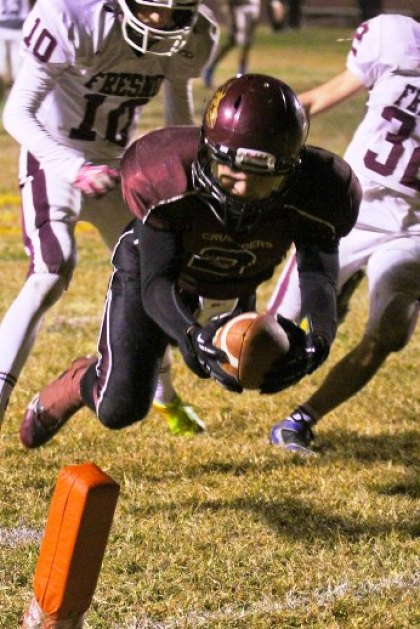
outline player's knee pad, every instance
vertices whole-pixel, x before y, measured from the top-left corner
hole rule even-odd
[[[77,254],[76,243],[74,237],[74,226],[68,224],[63,221],[47,221],[36,230],[32,231],[30,235],[25,238],[25,247],[31,258],[28,275],[35,274],[49,274],[61,276],[67,280],[67,285],[70,281],[77,261]]]
[[[60,297],[66,288],[67,288],[68,282],[67,278],[57,274],[45,273],[33,273],[28,278],[24,288],[26,292],[31,294],[31,300],[33,304],[38,303],[40,308],[45,311],[53,305]]]
[[[106,427],[113,430],[121,429],[129,426],[134,423],[143,419],[149,411],[150,407],[150,402],[138,402],[134,403],[129,400],[124,401],[122,397],[116,396],[110,399],[108,395],[99,403],[96,410],[98,419]]]
[[[379,339],[388,348],[390,352],[397,352],[402,350],[408,343],[413,333],[417,323],[419,312],[419,300],[413,300],[404,293],[395,293],[388,301],[381,313],[379,320],[375,320],[369,319],[367,325],[366,332]]]

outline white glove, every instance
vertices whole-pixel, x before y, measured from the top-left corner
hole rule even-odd
[[[75,182],[75,186],[85,194],[89,196],[100,197],[104,195],[109,191],[115,188],[120,179],[118,170],[105,165],[94,165],[86,162],[80,169]]]

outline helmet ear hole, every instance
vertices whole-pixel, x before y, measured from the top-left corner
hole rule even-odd
[[[242,98],[243,97],[239,96],[238,97],[235,102],[234,105],[234,107],[236,110],[239,109]]]

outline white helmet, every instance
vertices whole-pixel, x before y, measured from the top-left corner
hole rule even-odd
[[[196,19],[200,0],[117,0],[122,13],[122,30],[124,38],[129,45],[139,52],[160,55],[172,55],[184,47]],[[150,8],[173,10],[173,19],[171,25],[161,28],[154,27],[142,21],[138,14],[143,9],[152,9]]]

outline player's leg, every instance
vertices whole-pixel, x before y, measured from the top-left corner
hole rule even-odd
[[[331,369],[323,383],[311,397],[296,409],[287,419],[272,428],[271,441],[288,449],[299,449],[287,446],[290,444],[299,446],[299,433],[309,429],[322,417],[349,399],[362,389],[372,378],[383,364],[390,353],[401,350],[409,341],[416,325],[419,311],[420,279],[420,241],[409,238],[401,238],[385,243],[370,257],[367,268],[370,301],[369,316],[364,335],[360,342]],[[301,440],[301,452],[309,451],[310,441]],[[285,431],[289,428],[290,435]]]
[[[82,357],[74,361],[68,369],[44,388],[35,398],[26,411],[20,430],[21,442],[28,448],[36,448],[50,440],[80,408],[86,405],[93,410],[103,424],[112,429],[120,429],[144,418],[150,409],[158,379],[160,365],[169,339],[144,311],[140,288],[141,284],[138,242],[130,225],[120,239],[113,256],[114,271],[110,279],[99,342],[99,357]]]
[[[299,29],[301,25],[302,14],[301,5],[301,0],[289,0],[288,19],[290,28],[295,29]]]
[[[121,238],[113,256],[114,271],[110,280],[98,346],[99,358],[96,368],[91,368],[83,378],[81,386],[82,398],[107,428],[120,429],[144,418],[150,410],[159,374],[159,367],[169,339],[145,312],[141,298],[140,255],[137,239],[132,228],[128,228]]]
[[[341,314],[341,322],[349,308],[349,301],[354,291],[362,278],[363,269],[373,251],[386,241],[389,235],[384,235],[377,231],[359,230],[355,228],[349,235],[341,240],[339,253],[340,259],[340,269],[338,285],[337,309]],[[321,416],[321,410],[311,405],[309,399],[291,411],[289,416],[274,425],[270,434],[270,441],[275,445],[300,454],[311,454],[310,446],[313,439],[312,427]],[[296,260],[292,252],[287,261],[273,293],[269,305],[269,312],[278,312],[298,323],[300,316],[300,293]],[[337,366],[337,370],[332,377],[339,379],[346,378],[345,371],[341,372],[341,366]],[[324,396],[326,391],[330,384],[324,386],[320,395]]]
[[[392,237],[389,233],[355,227],[350,234],[341,240],[339,250],[340,268],[338,284],[337,305],[337,316],[339,325],[344,321],[350,309],[350,300],[365,276],[365,267],[371,255]],[[370,208],[373,203],[369,203]]]
[[[255,11],[253,7],[242,7],[242,11],[238,11],[236,38],[236,42],[240,50],[240,54],[238,70],[238,74],[241,75],[248,71],[250,50],[254,42],[255,35],[259,14],[259,10]]]
[[[160,414],[173,434],[187,436],[202,432],[205,428],[204,424],[192,407],[183,401],[174,388],[172,380],[172,359],[171,350],[168,344],[160,366],[159,378],[157,383],[154,407]],[[131,222],[133,217],[122,197],[120,191],[116,189],[100,199],[87,199],[81,213],[81,219],[89,222],[97,228],[106,245],[112,250],[126,227]]]
[[[211,89],[213,86],[213,75],[216,68],[220,62],[235,46],[236,16],[236,11],[230,2],[228,7],[229,11],[229,30],[226,42],[219,48],[217,52],[205,69],[203,75],[203,80],[206,87]]]
[[[361,342],[347,357],[332,369],[326,380],[310,399],[299,405],[283,420],[274,425],[270,434],[270,442],[285,449],[305,455],[311,453],[310,445],[313,439],[312,427],[327,412],[353,395],[352,387],[357,385],[359,375],[361,387],[372,370],[376,371],[385,359],[386,355],[379,339],[374,343],[371,339],[363,338]],[[340,267],[338,286],[337,308],[340,324],[349,310],[350,298],[361,281],[363,270],[371,255],[392,238],[389,232],[382,233],[376,225],[378,215],[384,212],[384,191],[377,192],[377,186],[364,181],[364,195],[359,215],[362,225],[353,229],[350,234],[341,240],[339,249]],[[291,258],[287,263],[274,291],[269,306],[271,312],[279,311],[285,316],[296,320],[300,307],[300,297],[296,264]],[[355,361],[360,362],[359,352],[363,354],[367,363],[365,377],[360,374],[352,380],[347,371]],[[392,203],[392,199],[387,199],[387,209]]]
[[[22,159],[25,174],[23,178],[22,199],[24,239],[25,247],[30,257],[30,265],[27,279],[18,295],[7,311],[0,325],[0,422],[3,417],[12,391],[32,348],[44,314],[59,298],[70,281],[76,261],[76,247],[74,239],[74,226],[81,197],[68,185],[42,170],[34,158],[25,154]]]
[[[319,389],[310,397],[304,407],[320,418],[353,396],[369,382],[391,352],[399,351],[408,343],[417,321],[419,306],[418,297],[420,293],[420,242],[410,239],[398,239],[384,245],[370,258],[367,269],[369,282],[370,307],[368,320],[363,338],[329,373]]]
[[[10,29],[6,29],[0,28],[1,53],[0,68],[4,92],[2,96],[6,97],[9,91],[13,81],[12,55],[13,39],[12,41],[13,33]]]
[[[21,439],[26,448],[37,448],[51,439],[78,410],[87,404],[108,428],[121,428],[143,418],[150,408],[158,376],[159,364],[167,343],[167,338],[145,313],[141,302],[139,252],[135,242],[133,230],[130,226],[121,237],[113,255],[114,271],[110,279],[99,342],[99,357],[82,357],[74,361],[66,371],[42,389],[26,411],[20,431]]]
[[[276,32],[282,30],[285,25],[285,21],[286,13],[284,3],[280,0],[268,0],[267,5],[267,11],[272,30]]]
[[[7,68],[7,50],[6,46],[5,33],[4,29],[0,28],[0,102],[4,100],[6,96],[8,87]]]

